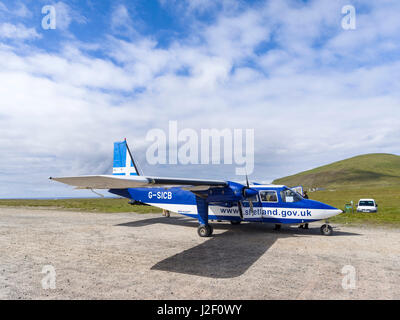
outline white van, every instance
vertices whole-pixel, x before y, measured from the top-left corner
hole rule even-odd
[[[378,205],[375,201],[374,199],[360,199],[358,203],[357,210],[357,212],[378,212]]]

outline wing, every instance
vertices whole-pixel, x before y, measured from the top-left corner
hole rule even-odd
[[[190,179],[159,177],[137,176],[100,175],[92,175],[90,176],[64,177],[55,177],[57,178],[50,177],[50,179],[73,186],[79,189],[120,189],[144,187],[183,187],[187,190],[206,190],[211,187],[224,187],[228,186],[228,182],[221,180],[212,180]]]

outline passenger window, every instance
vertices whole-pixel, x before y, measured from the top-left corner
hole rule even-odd
[[[297,202],[302,200],[302,197],[297,193],[289,189],[284,189],[286,190],[281,191],[281,197],[283,202],[294,203],[292,202]]]
[[[278,202],[277,195],[276,191],[261,191],[260,193],[260,197],[262,202]]]

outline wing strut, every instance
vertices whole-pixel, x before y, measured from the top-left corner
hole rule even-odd
[[[98,195],[102,198],[104,198],[104,195],[95,191],[91,188],[90,189],[94,194]]]

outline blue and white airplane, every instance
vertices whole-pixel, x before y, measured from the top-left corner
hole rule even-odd
[[[51,178],[50,179],[74,186],[79,189],[107,189],[110,193],[144,203],[199,220],[198,234],[202,237],[208,237],[214,231],[208,220],[230,221],[233,225],[239,224],[243,221],[275,224],[275,229],[279,229],[282,224],[297,225],[308,229],[308,223],[321,220],[327,220],[343,211],[323,203],[306,199],[292,189],[282,185],[275,185],[249,184],[248,179],[246,184],[229,181],[217,180],[189,179],[144,176],[140,173],[125,139],[124,141],[114,143],[113,175],[97,175]],[[332,227],[327,223],[321,227],[321,233],[325,235],[332,235]]]

